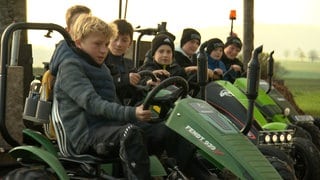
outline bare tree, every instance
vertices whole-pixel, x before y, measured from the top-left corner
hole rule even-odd
[[[284,55],[287,60],[290,54],[290,52],[287,48],[284,52]]]
[[[311,61],[312,62],[320,58],[319,57],[319,56],[316,50],[312,50],[310,51],[309,51],[308,55]]]
[[[243,3],[244,10],[243,8],[244,15],[244,19],[243,26],[244,30],[243,41],[243,61],[244,67],[246,70],[247,66],[247,65],[251,58],[251,55],[253,50],[254,44],[253,45],[254,39],[254,0],[245,0],[243,1],[244,5]]]
[[[303,61],[306,56],[302,49],[301,48],[297,48],[296,52],[295,50],[296,57],[297,55],[301,62],[302,61]]]

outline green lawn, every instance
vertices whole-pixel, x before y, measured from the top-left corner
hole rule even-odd
[[[298,105],[306,114],[310,114],[316,116],[316,117],[320,117],[320,83],[320,79],[285,79],[285,84],[290,90],[293,95],[295,100]]]
[[[281,66],[285,68],[288,72],[285,74],[284,74],[282,78],[285,79],[316,79],[320,80],[320,62],[316,62],[310,63],[312,62],[291,61],[279,61]]]
[[[281,78],[285,80],[285,84],[289,89],[293,95],[295,100],[298,105],[306,114],[310,114],[316,117],[320,117],[320,62],[316,62],[312,63],[308,62],[282,61],[279,63],[289,72]]]

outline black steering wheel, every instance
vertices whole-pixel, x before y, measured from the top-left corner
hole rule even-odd
[[[237,78],[242,76],[241,73],[240,73],[236,71],[231,67],[227,70],[227,71],[223,73],[223,77],[222,78],[229,81],[233,83]]]
[[[146,97],[148,92],[152,89],[152,86],[147,84],[147,80],[151,79],[152,81],[156,82],[157,80],[156,76],[151,72],[153,71],[147,70],[142,70],[144,71],[139,71],[138,73],[141,77],[139,84],[133,85],[132,85],[134,88],[134,93],[132,93],[133,95],[130,100],[127,104],[127,105],[131,106],[135,106],[135,105],[140,103],[140,105],[145,96]]]
[[[189,88],[188,83],[183,77],[177,76],[173,76],[164,80],[157,86],[152,89],[148,94],[143,103],[144,110],[145,110],[149,109],[151,105],[156,105],[160,107],[160,111],[157,117],[152,117],[151,121],[149,122],[156,122],[163,121],[168,112],[173,106],[175,101],[179,99],[180,98],[185,98],[188,94],[188,90]],[[156,96],[160,91],[160,90],[164,90],[165,88],[166,90],[171,93],[165,93],[164,95]]]
[[[139,71],[138,73],[141,77],[141,78],[140,82],[141,81],[145,83],[146,83],[147,79],[150,78],[154,82],[158,81],[157,80],[156,76],[151,72],[153,71],[147,70],[141,70],[143,71]],[[151,87],[150,86],[146,84],[142,85],[143,84],[138,84],[133,86],[139,91],[146,91],[146,92],[150,91]]]

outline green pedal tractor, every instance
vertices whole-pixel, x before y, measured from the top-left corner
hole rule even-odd
[[[310,138],[302,128],[288,122],[280,121],[272,121],[264,117],[264,115],[256,105],[258,100],[253,104],[254,108],[252,108],[246,95],[247,91],[247,87],[249,87],[248,81],[250,74],[248,74],[246,78],[237,78],[234,85],[228,81],[222,80],[218,80],[208,83],[205,87],[206,96],[205,97],[207,102],[213,106],[230,119],[239,129],[243,128],[246,122],[245,120],[251,113],[253,119],[252,126],[247,135],[254,143],[260,146],[262,145],[258,140],[263,136],[266,140],[263,145],[274,146],[289,155],[293,162],[292,166],[294,167],[296,175],[298,179],[311,179],[319,175],[319,171],[317,167],[320,162],[320,158],[318,149],[312,142]],[[293,140],[291,143],[287,144],[285,138],[288,131],[294,131]],[[242,80],[243,89],[241,91],[235,84]],[[257,99],[261,97],[262,91],[257,86]],[[257,53],[253,53],[254,58],[258,59]],[[255,80],[260,81],[260,78]],[[283,160],[286,159],[279,157]]]
[[[240,179],[282,179],[279,174],[266,158],[259,150],[231,121],[205,101],[188,96],[188,84],[182,77],[172,77],[167,79],[150,91],[143,102],[146,108],[154,105],[159,106],[161,112],[153,119],[157,124],[159,120],[164,121],[167,126],[179,134],[191,143],[197,148],[196,154],[202,158],[219,178],[224,179],[224,175],[227,174]],[[21,143],[11,135],[7,125],[6,106],[7,82],[7,72],[10,67],[9,46],[9,40],[14,31],[27,29],[56,31],[62,34],[65,40],[71,44],[71,40],[67,32],[61,27],[55,24],[37,23],[16,23],[7,27],[3,34],[1,44],[1,53],[0,90],[1,94],[0,101],[0,126],[1,134],[5,141],[13,147],[8,150],[9,155],[15,159],[19,166],[11,169],[7,176],[12,175],[16,175],[24,171],[24,176],[29,172],[34,173],[38,172],[43,177],[49,177],[53,179],[84,179],[88,178],[113,179],[117,179],[117,168],[119,157],[115,157],[107,160],[98,158],[94,156],[86,154],[75,154],[69,151],[63,128],[57,118],[53,117],[47,121],[43,118],[47,111],[50,118],[51,113],[50,109],[56,107],[55,101],[51,102],[43,103],[43,99],[39,99],[30,92],[31,97],[37,99],[37,111],[32,119],[32,115],[28,118],[40,124],[48,125],[49,121],[53,121],[54,129],[56,133],[56,139],[51,139],[39,132],[31,129],[23,129],[24,139]],[[151,172],[154,177],[172,178],[174,174],[178,174],[177,179],[186,179],[177,167],[168,167],[160,162],[157,157],[151,156]],[[247,94],[256,94],[256,89],[250,88]],[[250,81],[251,87],[255,87],[254,82]],[[253,97],[250,101],[255,101]]]

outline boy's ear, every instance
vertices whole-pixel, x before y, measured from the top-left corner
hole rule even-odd
[[[81,47],[81,40],[77,39],[79,40],[75,40],[75,42],[74,40],[76,47],[79,47],[77,48]]]

